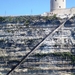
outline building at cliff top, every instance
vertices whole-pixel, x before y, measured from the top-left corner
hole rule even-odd
[[[44,16],[51,16],[55,14],[57,15],[57,17],[63,18],[67,17],[71,17],[71,16],[75,15],[75,8],[74,7],[72,8],[66,8],[66,0],[50,0],[50,12],[46,12],[41,15]]]

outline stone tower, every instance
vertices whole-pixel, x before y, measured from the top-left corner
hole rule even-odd
[[[51,12],[58,9],[65,9],[66,7],[66,0],[50,0],[51,10],[50,8]]]

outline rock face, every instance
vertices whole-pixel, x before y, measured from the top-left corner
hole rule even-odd
[[[6,75],[16,64],[20,62],[23,57],[28,53],[45,37],[50,33],[52,33],[54,30],[54,33],[49,36],[45,39],[41,45],[42,46],[38,46],[38,48],[28,57],[15,69],[14,69],[10,75],[67,75],[65,74],[71,75],[71,73],[74,73],[75,69],[75,55],[74,57],[75,51],[75,38],[74,33],[75,35],[75,30],[74,17],[72,18],[68,21],[62,26],[61,27],[63,20],[57,19],[50,20],[49,18],[45,17],[41,17],[40,19],[36,18],[36,20],[32,17],[33,20],[32,21],[29,19],[25,20],[25,22],[22,21],[21,23],[19,20],[19,23],[9,23],[11,22],[6,23],[2,22],[0,25],[0,71],[2,75]],[[26,16],[26,18],[30,18],[28,17]]]

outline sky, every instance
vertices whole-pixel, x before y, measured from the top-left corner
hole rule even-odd
[[[9,16],[22,15],[36,15],[43,14],[45,12],[50,12],[50,0],[0,0],[0,15],[3,16]],[[75,7],[75,0],[67,0],[67,8]]]

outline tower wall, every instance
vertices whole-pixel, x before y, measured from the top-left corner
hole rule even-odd
[[[50,8],[51,12],[54,10],[61,9],[65,9],[66,7],[66,0],[52,0],[50,1],[51,9]]]

